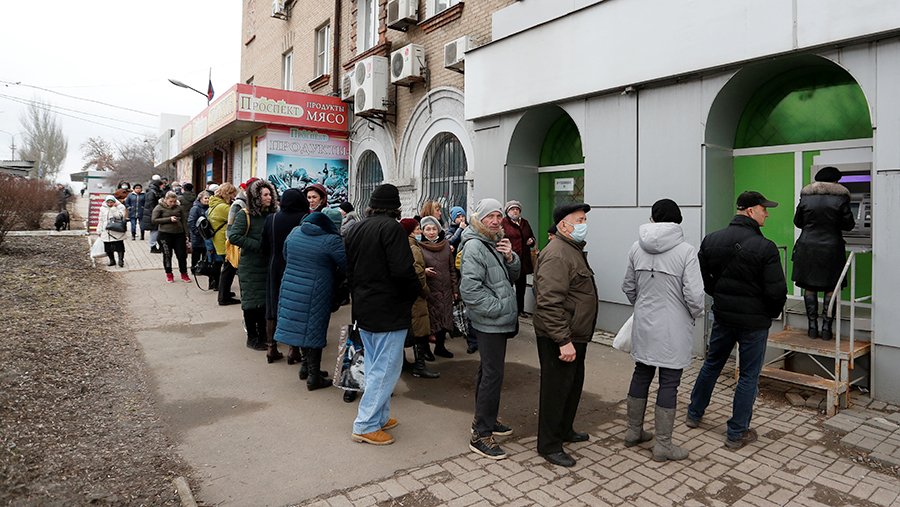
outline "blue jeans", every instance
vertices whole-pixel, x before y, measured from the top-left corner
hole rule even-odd
[[[709,402],[718,377],[736,344],[739,348],[739,379],[734,392],[732,417],[727,421],[727,436],[729,440],[739,440],[749,428],[754,404],[758,391],[759,374],[762,368],[767,344],[768,329],[750,329],[724,325],[714,321],[710,338],[708,352],[691,394],[691,400],[688,410],[688,416],[695,420],[700,420],[704,414]]]
[[[364,434],[380,430],[390,417],[390,401],[393,390],[400,377],[403,359],[403,350],[407,329],[385,332],[371,332],[360,328],[360,335],[363,343],[364,355],[365,389],[358,408],[358,414],[353,426],[353,434]]]
[[[140,227],[140,231],[143,238],[144,231],[141,220],[136,216],[131,216],[130,219],[132,237],[134,238],[136,235],[137,230],[138,232],[138,227]]]

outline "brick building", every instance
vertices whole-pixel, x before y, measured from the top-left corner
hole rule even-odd
[[[392,182],[400,188],[405,213],[417,210],[425,199],[439,199],[447,206],[467,204],[472,192],[472,164],[475,159],[475,133],[471,122],[465,121],[463,62],[464,51],[490,42],[491,14],[515,0],[490,0],[466,3],[455,0],[337,0],[333,3],[308,0],[282,1],[246,0],[243,5],[241,81],[248,84],[342,97],[355,113],[350,127],[349,198],[357,207],[364,206],[373,187],[382,182]],[[445,45],[456,41],[447,60]]]

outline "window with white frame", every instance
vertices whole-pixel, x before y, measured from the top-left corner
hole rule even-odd
[[[357,17],[357,52],[361,53],[375,46],[378,40],[378,0],[358,0]]]
[[[282,88],[285,90],[293,90],[293,55],[291,50],[283,55],[282,64]]]
[[[462,2],[461,0],[427,0],[426,16],[431,17],[440,13]]]
[[[318,29],[316,32],[315,48],[316,52],[315,66],[316,76],[321,76],[327,74],[329,69],[329,47],[330,25],[326,24]]]

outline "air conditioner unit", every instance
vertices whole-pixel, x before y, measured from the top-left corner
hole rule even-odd
[[[426,70],[424,49],[421,45],[413,44],[409,44],[396,51],[392,52],[390,60],[391,72],[391,83],[400,84],[407,84],[418,81],[423,81]]]
[[[287,15],[287,0],[273,0],[271,17],[286,20],[288,16]]]
[[[386,105],[388,88],[388,58],[380,56],[372,56],[358,62],[355,67],[353,75],[355,84],[354,113],[364,115],[367,113],[387,111]]]
[[[408,26],[418,23],[418,0],[390,0],[387,5],[387,25],[389,28],[406,31]]]
[[[465,36],[448,43],[444,45],[444,67],[453,70],[460,72],[464,71],[465,52],[474,48],[474,39],[470,36]]]
[[[343,75],[340,82],[341,86],[341,100],[345,102],[353,102],[354,100],[355,91],[354,72],[351,70]]]

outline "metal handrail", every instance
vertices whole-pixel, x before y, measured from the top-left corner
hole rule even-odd
[[[846,278],[849,270],[850,276],[850,295],[849,299],[850,307],[848,366],[848,381],[854,368],[855,322],[856,304],[860,298],[856,298],[856,254],[868,252],[870,250],[864,249],[859,251],[851,250],[837,282],[826,310],[826,316],[831,315],[837,304],[834,318],[835,354],[834,366],[835,370],[835,379],[840,378],[841,309],[840,303],[842,284]],[[850,406],[850,389],[848,384],[845,389],[847,405]]]

